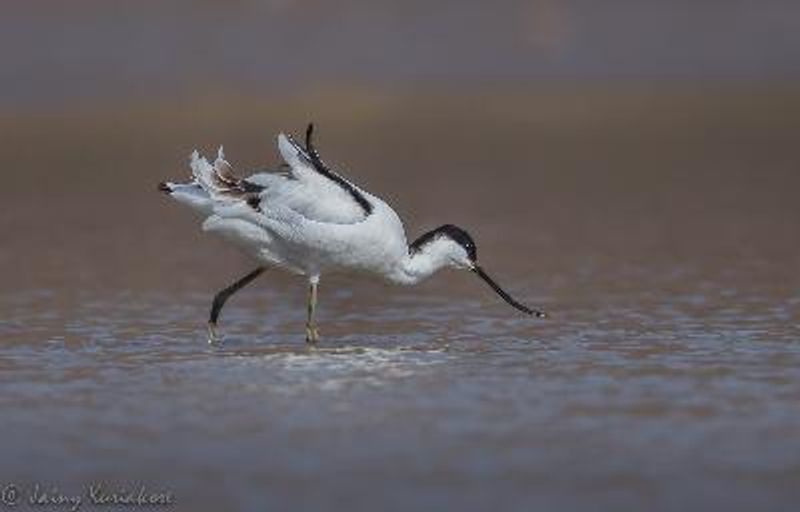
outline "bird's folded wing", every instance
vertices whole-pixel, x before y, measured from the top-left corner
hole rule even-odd
[[[363,213],[350,199],[334,188],[324,183],[316,183],[284,178],[273,174],[259,174],[247,179],[259,184],[268,184],[260,194],[258,208],[261,213],[268,216],[278,212],[288,209],[308,220],[324,223],[341,224],[350,224],[363,221],[365,217]]]

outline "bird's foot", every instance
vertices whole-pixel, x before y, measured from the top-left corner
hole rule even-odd
[[[207,326],[208,343],[211,345],[221,343],[222,339],[220,335],[218,334],[215,323],[209,322]]]
[[[320,340],[319,330],[315,327],[310,326],[306,325],[306,342],[311,344],[315,344]]]

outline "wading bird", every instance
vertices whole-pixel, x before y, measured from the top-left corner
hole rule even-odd
[[[208,322],[209,343],[218,341],[216,326],[222,307],[231,296],[261,275],[267,268],[274,267],[307,277],[309,282],[307,309],[306,342],[317,343],[319,336],[315,321],[318,286],[321,274],[333,271],[363,272],[380,276],[393,283],[412,286],[445,267],[469,270],[482,279],[507,303],[526,314],[543,318],[545,313],[527,307],[513,299],[477,264],[476,244],[466,231],[449,223],[426,233],[408,245],[402,222],[394,210],[381,199],[365,191],[334,171],[323,162],[313,144],[313,124],[308,124],[304,148],[284,133],[278,136],[278,149],[285,163],[276,171],[255,173],[247,178],[236,177],[221,148],[213,165],[194,151],[190,160],[192,179],[189,183],[162,182],[158,189],[203,215],[203,231],[217,233],[241,248],[258,263],[258,267],[215,295]]]

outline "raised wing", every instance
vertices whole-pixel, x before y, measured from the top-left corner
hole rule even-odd
[[[306,135],[306,148],[301,147],[289,136],[281,133],[278,138],[278,149],[286,165],[278,172],[261,172],[244,179],[236,177],[220,146],[216,160],[212,163],[195,151],[191,157],[190,164],[193,180],[189,183],[180,185],[171,183],[162,184],[162,190],[168,191],[179,199],[186,198],[185,202],[205,211],[216,210],[247,213],[236,205],[247,206],[249,211],[265,217],[284,218],[297,215],[307,220],[322,223],[351,224],[363,221],[374,209],[369,197],[357,187],[327,167],[312,144],[313,125],[309,125]]]
[[[292,137],[281,133],[278,138],[278,148],[281,156],[288,166],[290,179],[279,177],[271,173],[255,175],[247,179],[252,183],[265,186],[265,191],[261,194],[263,207],[266,211],[272,207],[287,207],[308,219],[320,222],[346,224],[360,222],[373,212],[373,206],[366,194],[350,182],[326,166],[322,161],[313,145],[313,125],[309,125],[306,135],[306,148],[302,147],[294,141]]]

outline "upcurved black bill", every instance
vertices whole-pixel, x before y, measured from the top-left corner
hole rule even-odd
[[[480,277],[502,298],[509,304],[515,308],[527,314],[540,318],[546,318],[547,314],[542,311],[531,309],[515,300],[506,292],[490,277],[484,272],[482,268],[476,265],[470,269]]]

